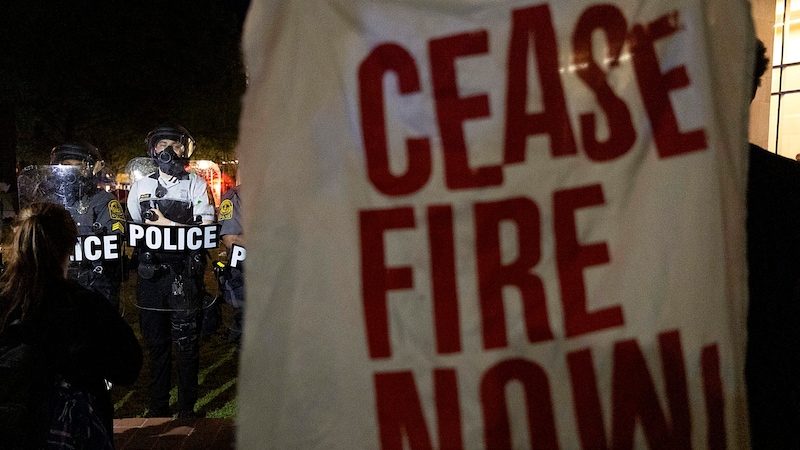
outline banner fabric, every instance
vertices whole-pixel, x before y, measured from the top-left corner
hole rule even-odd
[[[747,120],[754,34],[747,0],[509,1],[487,0],[254,0],[245,23],[244,49],[249,85],[244,98],[238,150],[248,251],[247,299],[238,393],[237,446],[246,449],[615,448],[747,448],[749,444],[746,397],[743,373],[746,332],[745,195],[747,164]]]

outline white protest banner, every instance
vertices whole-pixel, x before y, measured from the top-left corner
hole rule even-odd
[[[753,41],[749,4],[744,0],[522,1],[457,1],[275,0],[253,2],[245,26],[244,48],[249,77],[241,121],[239,149],[248,241],[247,300],[238,392],[237,446],[246,449],[611,448],[748,448],[749,442],[743,369],[746,313],[745,224],[746,133]]]

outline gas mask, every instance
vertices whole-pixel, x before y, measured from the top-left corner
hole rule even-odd
[[[169,175],[180,178],[181,178],[189,174],[185,169],[185,166],[188,162],[188,158],[184,158],[177,155],[177,154],[172,146],[168,146],[163,150],[155,155],[154,158],[160,170]]]

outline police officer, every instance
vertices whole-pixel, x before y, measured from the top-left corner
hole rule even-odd
[[[220,264],[215,270],[220,288],[223,293],[225,301],[233,308],[233,322],[229,330],[228,341],[239,344],[242,332],[244,302],[245,298],[244,291],[243,261],[240,255],[241,251],[234,252],[234,246],[239,246],[240,250],[244,249],[244,238],[241,217],[241,202],[239,194],[239,185],[226,190],[221,199],[219,214],[220,232],[221,239],[226,248],[228,259],[228,264]]]
[[[89,143],[67,143],[53,148],[51,152],[50,165],[74,166],[73,171],[65,172],[67,176],[55,177],[56,185],[50,195],[50,199],[62,204],[70,213],[77,226],[79,235],[85,238],[90,235],[123,234],[125,217],[124,212],[118,200],[110,193],[98,188],[99,175],[104,167],[104,161],[98,149]],[[77,280],[79,284],[102,295],[118,310],[120,301],[119,291],[122,276],[121,259],[89,261],[85,259],[81,261],[72,261],[68,268],[68,277]]]
[[[169,405],[171,383],[172,345],[175,344],[178,376],[178,418],[195,417],[194,408],[198,394],[199,348],[199,331],[202,304],[205,291],[203,277],[206,266],[206,252],[148,252],[138,254],[137,302],[140,309],[140,323],[142,335],[147,345],[150,362],[150,392],[149,417],[168,417],[172,415]],[[155,172],[136,181],[131,187],[127,202],[132,221],[165,226],[188,226],[213,223],[215,210],[206,183],[203,178],[185,169],[195,148],[195,141],[186,129],[180,126],[163,126],[150,131],[145,140],[147,151],[158,167]]]

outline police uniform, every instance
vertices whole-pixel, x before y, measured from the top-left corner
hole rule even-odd
[[[75,222],[80,236],[115,234],[124,234],[124,212],[118,200],[111,194],[103,190],[98,189],[81,201],[77,201],[65,206]],[[107,299],[118,310],[120,299],[119,294],[122,274],[121,269],[121,259],[111,261],[72,261],[68,268],[68,278],[76,280],[80,284],[88,289],[98,293]]]
[[[217,277],[226,302],[233,308],[233,323],[229,331],[229,341],[234,342],[239,341],[242,331],[244,300],[245,300],[244,287],[243,267],[236,268],[228,266],[224,272]],[[239,193],[239,186],[235,186],[226,191],[221,198],[220,209],[218,218],[220,225],[220,236],[231,235],[243,235],[243,231],[241,219],[241,203]]]
[[[139,254],[140,266],[149,265],[155,268],[154,273],[148,273],[149,278],[144,278],[140,269],[137,284],[137,299],[140,310],[140,323],[142,335],[148,346],[151,372],[150,416],[169,415],[169,393],[171,386],[171,349],[174,341],[176,348],[178,379],[178,402],[179,414],[192,414],[197,398],[199,363],[199,324],[204,293],[203,275],[206,265],[206,252],[147,252]],[[166,219],[181,224],[190,224],[213,220],[215,211],[204,180],[193,173],[165,180],[158,172],[137,181],[132,185],[128,198],[128,210],[133,221],[142,222],[146,212],[151,209],[158,209]]]

